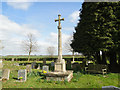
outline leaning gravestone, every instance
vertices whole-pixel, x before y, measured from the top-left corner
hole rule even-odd
[[[2,79],[4,79],[9,80],[10,70],[11,69],[3,69],[2,74]]]
[[[54,66],[55,63],[53,62],[51,62],[51,66]]]
[[[32,62],[31,65],[32,69],[35,69],[36,65],[36,62]]]
[[[32,71],[31,65],[26,65],[26,69],[28,73]]]
[[[49,66],[46,65],[42,67],[42,71],[43,70],[47,71],[47,74],[49,70]]]
[[[27,73],[26,69],[22,70],[18,70],[18,80],[21,76],[22,77],[24,78],[21,80],[26,81],[27,79]]]

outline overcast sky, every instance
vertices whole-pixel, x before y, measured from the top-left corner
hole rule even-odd
[[[30,33],[34,34],[38,42],[39,50],[39,52],[32,53],[33,55],[37,54],[38,55],[47,55],[46,48],[50,46],[54,46],[56,49],[56,55],[57,53],[57,35],[58,31],[57,27],[58,23],[54,21],[54,20],[58,18],[58,14],[61,14],[61,18],[63,18],[66,20],[61,22],[62,28],[62,45],[64,45],[64,43],[68,41],[69,37],[73,34],[74,30],[74,28],[77,24],[79,19],[79,9],[81,8],[82,2],[4,2],[0,3],[0,40],[2,40],[2,44],[4,47],[4,48],[1,52],[0,50],[0,54],[5,55],[18,55],[27,54],[22,51],[21,45],[21,41],[25,39],[25,36],[29,33]],[[69,53],[64,51],[64,46],[63,48],[63,54],[71,54]],[[2,8],[1,6],[2,3]],[[1,47],[1,42],[0,45]]]

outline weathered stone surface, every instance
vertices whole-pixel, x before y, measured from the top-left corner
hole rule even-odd
[[[64,18],[62,19],[59,17],[62,15],[58,15],[58,19],[55,20],[55,22],[58,21],[58,58],[55,63],[54,72],[52,72],[46,73],[46,79],[48,80],[52,80],[52,79],[56,81],[64,81],[65,80],[70,81],[72,79],[73,75],[73,71],[66,71],[66,66],[65,61],[66,60],[62,59],[62,43],[61,28],[61,21],[65,19]]]
[[[51,62],[51,66],[54,66],[56,64],[53,62]]]
[[[69,82],[73,77],[73,71],[68,71],[64,72],[52,72],[46,73],[46,79],[48,80],[61,81],[67,80]]]
[[[62,58],[61,62],[56,62],[55,65],[55,72],[66,72],[66,66],[64,58],[63,60]]]
[[[49,70],[49,66],[46,65],[42,67],[42,71],[43,70],[47,71],[48,74]]]
[[[32,62],[31,65],[32,69],[35,69],[36,65],[36,62]]]
[[[31,72],[32,72],[31,64],[27,65],[26,64],[26,69],[28,73]]]
[[[27,79],[27,73],[26,69],[22,70],[18,70],[18,79],[21,77],[23,77],[23,81],[26,81]]]
[[[12,61],[14,61],[14,58],[12,58]]]
[[[67,65],[67,69],[70,70],[71,68],[71,60],[67,60],[67,64],[65,65]]]
[[[43,65],[47,64],[46,63],[46,59],[43,59]]]
[[[75,62],[74,57],[73,55],[73,58],[72,63],[74,63]]]
[[[9,80],[10,70],[11,69],[3,69],[2,74],[2,79],[4,79]]]

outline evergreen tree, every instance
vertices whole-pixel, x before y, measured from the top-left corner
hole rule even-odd
[[[75,27],[76,32],[74,34],[73,38],[74,38],[72,42],[71,46],[74,50],[75,52],[84,53],[82,54],[89,56],[94,56],[97,62],[98,63],[102,64],[106,64],[106,56],[108,56],[110,61],[111,66],[114,67],[117,65],[117,55],[119,55],[119,63],[120,61],[120,50],[119,52],[120,44],[120,2],[93,2],[95,3],[89,2],[84,2],[82,5],[82,9],[80,15],[80,19],[78,24],[76,28]],[[100,56],[100,51],[102,51],[102,59]]]

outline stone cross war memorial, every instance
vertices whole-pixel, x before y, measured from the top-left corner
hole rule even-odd
[[[66,69],[66,65],[65,61],[62,57],[62,38],[61,27],[62,29],[61,25],[61,21],[64,21],[64,18],[61,19],[61,15],[59,13],[58,18],[59,19],[55,19],[55,23],[56,22],[58,21],[58,58],[55,63],[54,72],[52,72],[46,73],[46,78],[47,80],[62,81],[67,80],[69,82],[73,77],[73,71],[71,70],[67,71]]]

